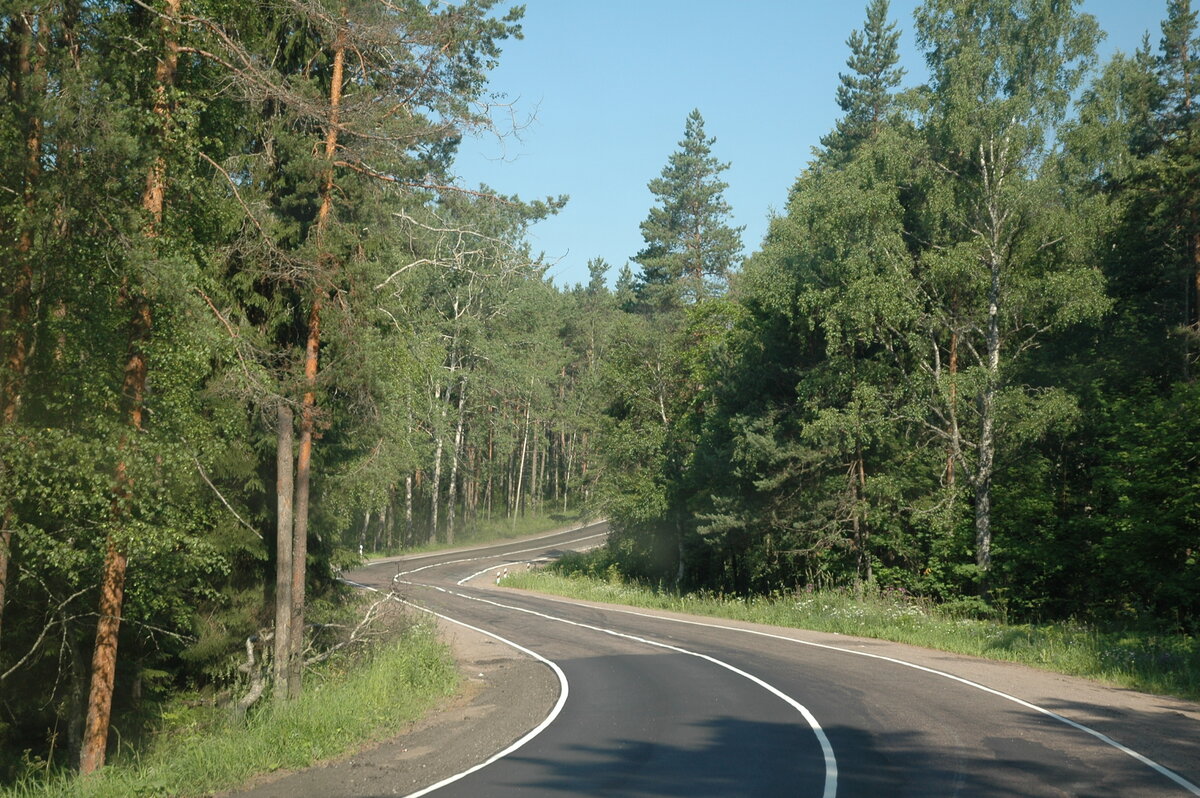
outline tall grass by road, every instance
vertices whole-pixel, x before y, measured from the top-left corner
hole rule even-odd
[[[416,625],[389,643],[380,644],[367,655],[328,664],[306,675],[306,692],[297,700],[278,706],[266,699],[245,721],[234,720],[226,709],[190,708],[180,701],[167,711],[149,749],[136,753],[119,750],[107,767],[83,779],[71,774],[47,775],[32,761],[26,776],[16,785],[0,791],[2,798],[119,798],[159,796],[197,796],[237,786],[258,773],[305,767],[353,748],[360,743],[387,738],[424,713],[439,699],[452,693],[457,684],[457,672],[446,647],[438,641],[431,625]]]
[[[1192,636],[1150,633],[1134,630],[1110,631],[1079,623],[1011,624],[968,617],[896,591],[884,591],[802,590],[792,594],[767,597],[734,598],[705,594],[677,594],[622,580],[613,568],[608,568],[604,551],[568,556],[547,568],[509,574],[503,585],[581,599],[894,641],[962,654],[1017,662],[1056,672],[1093,679],[1146,692],[1200,700],[1200,640]]]

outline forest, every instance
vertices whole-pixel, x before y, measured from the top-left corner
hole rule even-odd
[[[368,554],[460,541],[482,525],[606,516],[613,526],[606,554],[620,574],[669,590],[744,596],[826,587],[900,591],[980,616],[1045,621],[1070,619],[1193,635],[1200,631],[1200,119],[1200,26],[1188,0],[1167,1],[1159,39],[1100,63],[1095,52],[1104,32],[1075,3],[1050,0],[925,0],[910,26],[929,68],[926,83],[906,82],[887,0],[871,0],[853,33],[835,97],[842,112],[792,186],[751,255],[731,221],[721,161],[698,109],[682,121],[682,139],[650,182],[642,249],[619,268],[594,258],[587,285],[556,286],[526,234],[568,198],[523,198],[457,180],[454,155],[465,137],[507,134],[487,82],[506,42],[521,36],[523,9],[485,0],[284,0],[266,5],[227,0],[3,3],[0,187],[0,785],[31,751],[87,773],[104,765],[112,721],[181,689],[233,693],[243,712],[265,694],[282,701],[301,693],[306,662],[330,645],[320,631],[350,592],[336,575]]]

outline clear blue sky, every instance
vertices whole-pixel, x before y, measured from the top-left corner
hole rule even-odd
[[[501,126],[517,121],[520,131],[501,140],[490,137],[463,141],[456,167],[463,186],[485,183],[495,190],[529,199],[567,193],[571,200],[559,215],[534,226],[530,235],[534,250],[544,252],[557,285],[587,282],[587,260],[601,256],[613,266],[608,279],[642,247],[639,225],[654,202],[646,184],[659,174],[682,137],[686,115],[699,107],[716,157],[731,164],[724,177],[735,224],[742,226],[746,254],[759,248],[772,209],[781,209],[788,189],[840,114],[834,99],[839,72],[846,71],[847,37],[864,23],[866,0],[526,0],[523,41],[507,41],[499,68],[492,73],[491,88],[509,107],[496,111]],[[1081,9],[1094,15],[1108,36],[1100,48],[1102,60],[1116,49],[1131,53],[1147,31],[1156,48],[1167,0],[1084,0]],[[925,70],[912,33],[912,14],[919,0],[892,0],[890,14],[901,31],[901,51],[907,86],[924,81]]]

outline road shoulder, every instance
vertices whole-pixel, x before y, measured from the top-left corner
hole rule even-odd
[[[463,678],[460,693],[394,738],[301,771],[275,773],[264,776],[240,790],[221,795],[240,798],[324,798],[335,795],[352,798],[387,795],[405,795],[463,771],[497,753],[538,725],[549,713],[558,697],[559,683],[552,671],[541,663],[481,633],[439,619],[439,635],[450,646]]]

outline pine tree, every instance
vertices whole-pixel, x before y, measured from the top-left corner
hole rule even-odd
[[[894,94],[906,71],[897,65],[899,59],[898,44],[900,34],[893,23],[887,21],[889,0],[871,0],[867,8],[867,16],[863,29],[853,31],[847,41],[851,54],[846,63],[852,73],[840,73],[836,97],[839,106],[845,115],[830,134],[822,138],[822,144],[830,151],[850,152],[860,141],[878,134],[894,107]]]
[[[727,221],[731,209],[722,195],[727,186],[719,177],[730,165],[719,163],[710,150],[716,139],[705,137],[703,117],[694,109],[687,118],[684,138],[659,177],[647,184],[658,202],[640,226],[646,246],[632,259],[643,267],[637,291],[643,306],[655,309],[668,309],[690,304],[722,291],[730,273],[740,261],[742,227],[730,227]]]
[[[1190,0],[1169,0],[1167,18],[1162,24],[1162,37],[1157,62],[1162,100],[1159,109],[1162,158],[1155,171],[1164,188],[1167,201],[1160,210],[1166,217],[1164,226],[1175,228],[1172,245],[1180,254],[1176,274],[1169,275],[1174,294],[1183,300],[1169,303],[1183,309],[1176,318],[1184,334],[1186,350],[1183,366],[1187,377],[1193,380],[1196,354],[1200,347],[1200,217],[1196,209],[1197,198],[1195,187],[1200,161],[1200,137],[1197,133],[1197,105],[1200,101],[1200,48],[1197,12],[1192,10]]]

